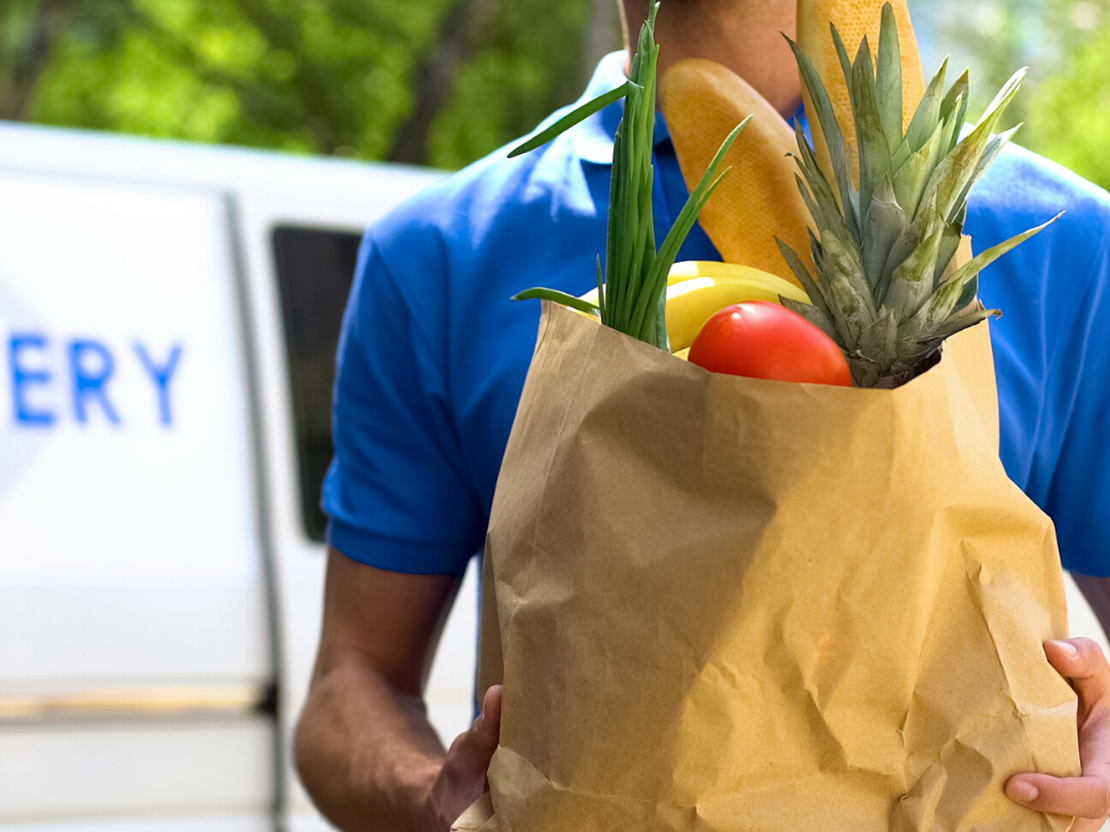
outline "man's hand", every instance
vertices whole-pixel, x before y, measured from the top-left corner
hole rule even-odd
[[[347,832],[447,832],[452,822],[485,790],[488,764],[498,741],[500,717],[500,688],[490,690],[485,699],[482,716],[446,751],[428,721],[423,692],[439,636],[461,579],[457,575],[404,575],[356,563],[333,549],[329,551],[323,627],[316,667],[296,734],[296,760],[302,781],[319,808],[336,827]]]
[[[499,741],[502,687],[498,685],[490,688],[485,694],[482,711],[469,730],[458,736],[449,749],[442,768],[432,787],[430,801],[435,810],[440,826],[446,829],[488,789],[487,773],[490,761]]]
[[[1078,694],[1078,730],[1082,775],[1078,777],[1060,778],[1045,774],[1025,773],[1013,776],[1006,784],[1006,795],[1019,804],[1033,810],[1075,817],[1076,821],[1070,832],[1099,832],[1110,814],[1110,666],[1097,643],[1089,639],[1076,638],[1066,641],[1046,642],[1045,652],[1051,665],[1070,681]]]

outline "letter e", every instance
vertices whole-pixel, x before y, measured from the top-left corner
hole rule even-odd
[[[44,369],[30,369],[21,363],[20,353],[27,349],[45,350],[47,346],[47,337],[38,333],[12,334],[9,344],[9,354],[12,377],[12,392],[13,414],[16,423],[21,425],[47,427],[53,425],[57,419],[51,411],[33,409],[26,397],[28,389],[34,385],[48,385],[51,380],[51,373]]]

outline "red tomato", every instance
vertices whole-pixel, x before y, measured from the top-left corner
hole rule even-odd
[[[713,372],[773,380],[852,386],[851,372],[844,354],[835,342],[816,326],[791,310],[771,301],[756,300],[731,305],[719,311],[708,320],[693,341],[688,355],[689,361]]]

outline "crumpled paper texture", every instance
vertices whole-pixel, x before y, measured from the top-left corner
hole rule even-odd
[[[950,338],[940,364],[897,390],[864,390],[717,376],[555,305],[545,304],[539,340],[498,482],[487,541],[480,688],[504,679],[501,743],[489,769],[490,794],[456,823],[456,829],[510,832],[860,832],[1013,832],[1068,829],[1071,820],[1025,811],[1003,796],[1003,783],[1017,771],[1078,774],[1075,695],[1044,658],[1042,641],[1068,635],[1062,574],[1052,524],[1007,477],[998,458],[997,406],[987,325]]]

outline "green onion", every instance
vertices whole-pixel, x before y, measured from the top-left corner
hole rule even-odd
[[[669,352],[669,343],[665,321],[665,294],[669,271],[699,214],[728,169],[717,175],[724,157],[747,122],[740,123],[724,142],[658,250],[655,242],[652,199],[654,178],[653,159],[657,65],[659,48],[654,39],[654,26],[660,3],[654,1],[640,34],[628,81],[622,86],[588,102],[510,153],[511,157],[536,148],[613,102],[625,97],[625,111],[616,134],[612,170],[605,277],[598,262],[599,303],[595,305],[556,290],[533,288],[516,295],[513,300],[538,299],[554,300],[572,308],[597,314],[603,324]]]

